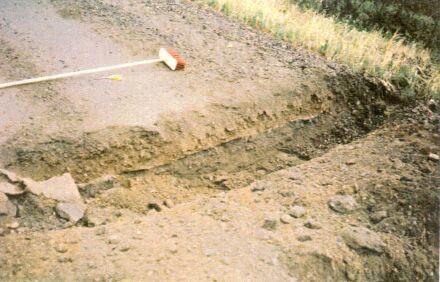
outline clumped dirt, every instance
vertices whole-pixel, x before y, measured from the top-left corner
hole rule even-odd
[[[55,215],[55,201],[27,193],[8,197],[19,208],[16,216],[0,216],[0,280],[15,280],[164,280],[385,281],[438,281],[439,195],[439,143],[440,119],[435,104],[429,108],[421,101],[410,105],[398,99],[379,82],[351,72],[345,68],[301,50],[295,50],[265,34],[248,29],[194,3],[185,1],[131,1],[91,0],[72,1],[52,0],[41,4],[55,9],[64,20],[84,24],[134,54],[148,53],[165,42],[182,49],[192,66],[175,79],[182,83],[199,83],[206,88],[206,104],[160,114],[153,127],[137,125],[111,125],[91,130],[82,129],[83,111],[59,93],[61,85],[41,85],[33,90],[33,96],[24,98],[18,93],[10,93],[32,105],[33,100],[52,106],[48,120],[57,124],[57,130],[48,132],[45,124],[32,119],[18,128],[4,129],[7,138],[0,140],[1,166],[20,175],[40,180],[67,172],[72,173],[87,207],[86,216],[75,225]],[[11,35],[0,33],[0,55],[10,67],[0,66],[0,73],[9,78],[39,73],[38,66],[24,63],[34,60],[25,53],[13,49]],[[245,61],[255,61],[253,68],[241,68]],[[338,209],[329,202],[342,200]],[[44,105],[31,114],[38,116]],[[191,30],[196,36],[184,36]],[[240,47],[229,48],[229,43]]]

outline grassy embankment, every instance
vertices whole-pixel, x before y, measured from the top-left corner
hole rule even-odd
[[[353,69],[366,75],[378,77],[405,96],[419,96],[440,98],[440,66],[434,63],[429,50],[416,43],[405,42],[397,33],[390,37],[385,36],[380,30],[361,31],[346,23],[339,22],[334,18],[322,15],[315,11],[302,9],[291,1],[287,0],[195,0],[207,4],[229,16],[237,19],[256,28],[269,32],[297,47],[301,47],[319,53],[327,58],[347,65]]]
[[[293,3],[304,9],[312,9],[322,14],[335,17],[340,21],[348,23],[361,30],[380,30],[391,35],[397,32],[409,41],[417,41],[438,54],[440,47],[440,15],[439,8],[440,2],[431,0],[404,1],[400,0],[288,0]]]

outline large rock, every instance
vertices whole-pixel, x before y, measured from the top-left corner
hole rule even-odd
[[[20,180],[20,179],[15,173],[8,171],[4,169],[0,169],[0,174],[3,175],[9,179],[9,181],[13,182],[16,183],[14,182],[19,182]]]
[[[381,239],[378,234],[366,228],[362,227],[356,228],[349,228],[343,231],[342,237],[347,245],[351,248],[357,251],[365,251],[379,254],[384,252],[385,244]]]
[[[0,182],[0,192],[10,195],[18,195],[24,193],[24,190],[21,189],[17,186],[13,184],[6,182]]]
[[[17,212],[17,208],[8,198],[5,193],[0,192],[0,216],[16,216]]]
[[[337,212],[345,214],[350,213],[359,208],[359,206],[355,199],[351,196],[347,195],[337,195],[333,197],[328,201],[328,203],[329,207],[333,210]]]
[[[57,213],[60,217],[68,220],[75,223],[79,221],[79,220],[83,218],[86,210],[86,206],[84,204],[78,203],[58,203],[56,206],[56,211]]]
[[[74,181],[72,177],[69,173],[65,173],[65,174],[51,178],[47,180],[38,182],[28,178],[22,180],[28,191],[34,194],[39,195],[43,195],[48,198],[63,202],[67,202],[71,203],[78,202],[82,202],[82,200],[77,186]]]

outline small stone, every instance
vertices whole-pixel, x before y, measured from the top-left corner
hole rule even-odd
[[[5,229],[0,227],[0,236],[4,236],[6,232]]]
[[[122,252],[125,252],[131,249],[131,246],[127,245],[122,246],[119,250]]]
[[[333,210],[340,213],[345,214],[350,213],[357,209],[359,207],[356,201],[352,196],[346,195],[336,195],[331,198],[328,202],[329,207]]]
[[[68,220],[74,223],[78,222],[78,221],[84,217],[85,212],[86,208],[84,204],[78,203],[58,203],[55,208],[57,213],[60,217]]]
[[[427,104],[429,108],[431,111],[435,111],[436,110],[438,106],[437,102],[433,99],[431,99],[427,102],[429,103]]]
[[[273,231],[274,230],[276,230],[277,226],[277,221],[276,219],[268,218],[270,219],[265,219],[264,223],[262,227],[265,229]]]
[[[205,256],[210,257],[215,256],[217,254],[217,250],[213,249],[207,249],[204,251],[205,255]]]
[[[349,160],[344,163],[347,165],[352,165],[356,164],[356,161],[354,160]]]
[[[253,192],[264,191],[266,188],[267,183],[263,181],[259,181],[259,182],[254,183],[251,188],[252,193]]]
[[[321,225],[317,222],[314,220],[310,219],[308,220],[304,223],[305,228],[306,227],[312,229],[321,229]]]
[[[378,211],[373,213],[370,217],[370,220],[374,223],[378,223],[384,219],[388,217],[388,215],[386,211],[382,210],[383,211]]]
[[[77,185],[81,191],[81,194],[87,197],[95,197],[95,196],[103,191],[111,189],[120,186],[120,184],[116,177],[113,175],[105,175],[103,176],[98,178],[86,184]]]
[[[356,228],[349,228],[343,231],[342,236],[345,242],[349,247],[358,251],[368,251],[379,254],[383,252],[385,247],[385,243],[381,239],[379,235],[372,231],[366,228],[362,227]]]
[[[283,190],[279,190],[278,193],[279,194],[283,197],[294,197],[295,195],[294,191],[293,191],[289,189],[281,189]]]
[[[178,249],[176,245],[174,245],[169,248],[170,253],[175,254],[178,252]]]
[[[111,235],[108,239],[108,243],[111,244],[118,244],[120,241],[119,236],[115,235]]]
[[[307,235],[299,235],[297,238],[297,240],[301,242],[310,241],[312,240],[311,236]]]
[[[172,200],[168,199],[167,199],[164,201],[164,205],[169,208],[173,208],[174,206],[174,202]]]
[[[285,224],[287,224],[291,223],[292,218],[287,214],[283,214],[280,218],[280,221]]]
[[[289,211],[290,216],[294,217],[295,218],[300,218],[304,216],[306,212],[306,209],[302,206],[294,205],[296,206],[292,206]]]
[[[0,192],[10,195],[19,195],[25,192],[21,189],[17,186],[13,184],[6,182],[0,182]]]
[[[162,209],[160,205],[161,204],[159,204],[155,202],[150,202],[152,203],[149,203],[147,207],[148,207],[149,210],[154,210],[158,212],[160,212]]]
[[[302,182],[300,181],[304,180],[304,174],[303,176],[302,172],[298,171],[291,171],[287,172],[287,177],[291,180]]]
[[[95,234],[99,236],[103,235],[107,232],[106,231],[105,227],[100,227],[96,229]]]
[[[20,226],[18,222],[16,221],[13,222],[6,225],[6,227],[10,229],[16,229]]]
[[[120,217],[124,214],[122,212],[118,210],[118,211],[113,212],[113,215],[116,217]]]
[[[73,259],[70,257],[69,257],[62,256],[58,257],[57,261],[61,263],[64,263],[73,262]]]
[[[63,244],[57,244],[54,248],[57,252],[62,253],[66,253],[68,251],[67,247]]]
[[[428,160],[429,159],[432,161],[439,161],[440,159],[439,155],[432,153],[431,152],[428,156]]]

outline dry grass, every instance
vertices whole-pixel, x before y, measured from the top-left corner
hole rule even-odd
[[[327,17],[312,11],[302,11],[294,4],[289,4],[287,0],[198,0],[199,2],[206,3],[228,15],[262,30],[272,33],[298,47],[302,47],[319,53],[329,59],[343,63],[360,72],[381,78],[398,86],[403,93],[410,95],[414,94],[440,97],[440,67],[432,63],[430,52],[414,44],[406,44],[396,35],[391,38],[385,38],[381,32],[377,31],[369,32],[357,30],[346,24],[336,22],[333,18]]]

